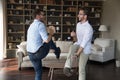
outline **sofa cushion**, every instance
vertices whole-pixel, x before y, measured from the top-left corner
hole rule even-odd
[[[23,61],[30,61],[30,60],[29,56],[25,56],[24,58],[23,56]]]
[[[102,58],[104,53],[101,51],[99,51],[95,52],[97,51],[92,51],[92,54],[90,55],[102,56]]]
[[[61,51],[61,53],[68,53],[69,51],[70,46],[74,43],[71,41],[56,41],[56,46],[59,47],[60,47]]]

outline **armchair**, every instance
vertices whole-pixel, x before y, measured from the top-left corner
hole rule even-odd
[[[98,38],[96,38],[94,42],[94,44],[93,44],[91,49],[92,49],[90,57],[89,55],[89,60],[97,61],[102,62],[104,62],[114,59],[114,54],[115,50],[114,52],[115,48],[115,41],[112,39]]]

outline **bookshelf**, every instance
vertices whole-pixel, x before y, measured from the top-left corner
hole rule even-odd
[[[99,33],[98,29],[101,23],[100,21],[101,19],[102,7],[103,1],[101,0],[6,0],[7,24],[7,33],[6,33],[8,37],[7,38],[7,43],[6,41],[7,48],[6,46],[7,53],[14,53],[16,49],[16,45],[21,44],[19,43],[26,40],[26,33],[29,26],[33,19],[32,18],[32,12],[36,9],[41,9],[45,12],[46,16],[46,25],[47,27],[52,26],[56,27],[55,28],[56,33],[54,35],[54,39],[57,40],[69,41],[73,39],[70,36],[70,32],[75,29],[76,25],[76,24],[78,21],[77,17],[78,13],[78,9],[82,7],[84,7],[88,9],[90,17],[89,16],[89,20],[94,30],[94,33],[93,40],[97,37],[99,37]]]

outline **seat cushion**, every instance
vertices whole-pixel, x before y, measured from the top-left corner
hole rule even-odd
[[[23,56],[23,61],[30,61],[30,60],[29,56],[25,56],[24,58]]]
[[[104,56],[102,55],[105,54],[101,51],[97,51],[97,52],[92,50],[91,56],[92,55]]]

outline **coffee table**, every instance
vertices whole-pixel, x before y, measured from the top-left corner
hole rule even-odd
[[[50,80],[53,80],[54,70],[55,69],[63,69],[64,67],[65,61],[67,60],[57,60],[57,59],[53,61],[48,61],[44,63],[46,64],[43,64],[44,66],[49,68],[48,76]],[[75,67],[73,68],[78,67],[76,62],[76,65],[72,66]]]

